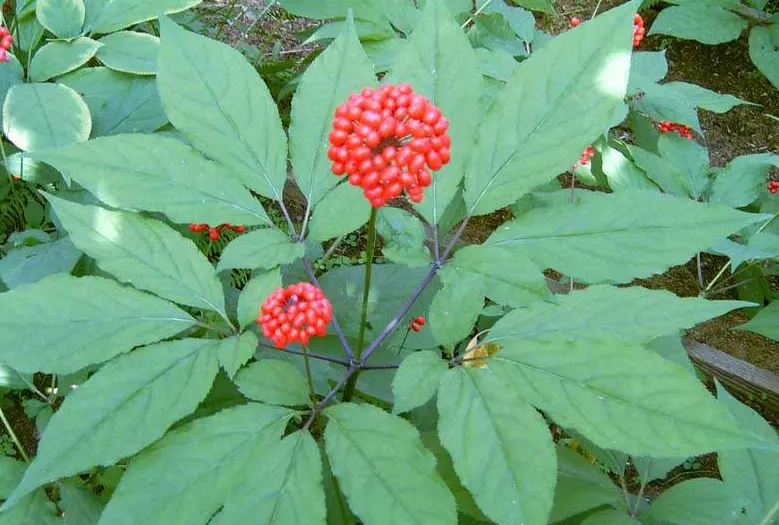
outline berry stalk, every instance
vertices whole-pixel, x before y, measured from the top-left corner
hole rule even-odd
[[[368,232],[365,273],[363,296],[361,308],[360,325],[358,336],[358,341],[355,356],[355,361],[360,361],[362,351],[364,343],[371,278],[376,236],[376,226],[377,208],[372,206],[368,227]],[[353,396],[359,372],[357,370],[348,380],[345,387],[342,399],[345,402],[349,401]]]

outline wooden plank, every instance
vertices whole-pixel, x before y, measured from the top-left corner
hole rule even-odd
[[[708,376],[715,377],[730,390],[748,396],[774,414],[779,414],[779,375],[763,369],[704,344],[683,337],[682,342],[695,366]]]

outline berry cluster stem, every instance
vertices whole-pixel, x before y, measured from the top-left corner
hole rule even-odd
[[[367,232],[366,262],[363,294],[360,319],[360,326],[358,336],[358,341],[354,360],[360,362],[365,336],[372,269],[375,248],[377,207],[372,207]],[[349,401],[353,396],[359,371],[356,371],[349,379],[345,387],[342,400],[345,402]]]
[[[307,349],[307,345],[303,344],[301,346],[304,359],[304,363],[305,367],[307,380],[312,401],[316,399],[316,395],[313,378],[310,366],[308,350]]]
[[[30,463],[30,459],[20,441],[14,431],[10,423],[1,407],[0,410],[0,419],[5,427],[8,434],[18,449],[21,455],[25,462]]]

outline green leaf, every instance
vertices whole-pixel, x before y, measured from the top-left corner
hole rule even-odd
[[[507,5],[503,0],[499,0],[488,5],[483,13],[496,13],[501,14],[506,21],[511,27],[517,37],[523,42],[528,44],[533,41],[535,34],[535,19],[532,13],[520,7],[515,7]]]
[[[649,177],[653,180],[667,193],[680,197],[690,197],[696,200],[700,200],[708,185],[709,161],[707,149],[696,142],[679,136],[675,134],[663,133],[658,140],[658,148],[659,156],[635,146],[629,148],[639,167],[646,171]]]
[[[91,120],[88,107],[76,92],[66,86],[48,83],[17,84],[8,91],[3,108],[3,130],[9,140],[21,149],[27,151],[52,147],[59,147],[86,140],[89,136],[91,128]]]
[[[506,250],[491,246],[481,245],[464,247],[457,251],[453,259],[447,263],[447,267],[454,267],[467,273],[479,274],[483,280],[486,296],[494,302],[515,307],[522,307],[539,300],[546,300],[551,296],[543,274],[536,264],[525,257],[519,257]]]
[[[643,525],[640,521],[626,513],[624,510],[612,509],[608,509],[600,511],[588,516],[585,520],[581,522],[581,525],[602,525],[606,524],[611,525]]]
[[[203,0],[159,0],[140,2],[136,0],[110,0],[104,4],[96,19],[87,29],[92,33],[111,33],[145,21],[156,19],[160,13],[170,14],[180,12],[200,4]]]
[[[585,289],[555,297],[557,303],[537,302],[526,308],[514,310],[503,317],[493,326],[484,342],[493,341],[502,344],[503,339],[528,338],[553,334],[564,334],[572,338],[580,336],[612,338],[641,343],[645,343],[655,338],[693,326],[704,321],[720,316],[732,310],[750,305],[750,303],[739,301],[713,301],[700,298],[683,298],[664,290],[650,290],[639,287],[620,288],[603,285],[594,285]]]
[[[747,21],[736,14],[721,7],[703,4],[697,5],[693,3],[679,6],[671,6],[663,9],[654,21],[647,35],[664,34],[690,40],[696,40],[704,44],[714,45],[736,40],[747,26]]]
[[[554,6],[551,0],[515,0],[514,3],[525,8],[533,10],[545,12],[554,15],[556,14]]]
[[[373,68],[359,43],[353,23],[350,17],[335,41],[324,50],[306,70],[299,83],[292,102],[290,132],[290,152],[294,175],[300,189],[311,207],[315,206],[322,198],[340,180],[330,172],[331,161],[326,157],[334,111],[337,106],[345,102],[350,93],[359,92],[362,88],[376,84]]]
[[[242,290],[238,303],[238,316],[239,326],[244,329],[254,323],[259,314],[260,306],[265,300],[270,295],[278,288],[282,286],[280,268],[274,268],[274,269],[258,274],[251,279]]]
[[[85,10],[85,14],[84,27],[90,28],[99,15],[101,11],[110,0],[84,0]]]
[[[109,465],[137,452],[161,437],[173,423],[192,412],[208,393],[218,370],[215,340],[186,339],[147,346],[110,362],[68,396],[67,400],[51,419],[38,447],[38,453],[9,502],[13,502],[43,484],[81,472],[98,465]]]
[[[0,499],[7,499],[22,478],[27,467],[25,463],[14,459],[5,455],[0,455]]]
[[[376,229],[383,241],[382,250],[382,255],[390,261],[411,267],[426,266],[431,263],[431,255],[425,244],[426,236],[424,227],[421,221],[403,209],[385,206],[379,209],[376,224]]]
[[[441,441],[452,457],[458,476],[473,495],[480,509],[492,520],[498,523],[546,523],[552,504],[556,474],[556,461],[552,439],[543,417],[532,407],[524,403],[517,391],[485,369],[459,367],[447,372],[443,378],[438,392],[439,434]]]
[[[692,101],[676,90],[665,85],[652,84],[643,87],[641,97],[631,101],[631,107],[656,120],[664,120],[686,125],[701,135],[703,134],[696,108]]]
[[[11,87],[24,82],[24,71],[23,67],[17,58],[10,54],[7,54],[9,60],[3,64],[3,66],[0,70],[0,104],[4,103],[7,94]],[[0,124],[2,124],[2,116],[0,111]]]
[[[85,8],[83,0],[37,0],[36,6],[36,14],[38,19],[43,26],[58,37],[64,39],[72,38],[80,36],[85,17]]]
[[[666,478],[669,472],[676,467],[683,464],[687,458],[686,457],[670,458],[662,458],[632,457],[631,460],[641,482],[646,485],[653,480]]]
[[[88,365],[108,360],[137,346],[152,343],[175,335],[195,324],[195,320],[186,313],[168,302],[99,277],[86,277],[78,278],[62,274],[57,274],[0,295],[0,305],[4,311],[14,312],[13,316],[0,321],[0,361],[22,372],[72,373]]]
[[[11,291],[21,285],[34,283],[54,273],[70,273],[82,255],[80,251],[76,249],[67,237],[53,241],[36,244],[32,246],[23,246],[9,251],[0,261],[0,278]]]
[[[779,341],[779,300],[774,300],[767,306],[759,311],[759,313],[748,322],[738,326],[735,328],[739,330],[744,330],[759,334],[774,340]]]
[[[153,75],[157,73],[157,61],[159,49],[159,38],[149,34],[130,31],[120,31],[103,37],[99,41],[103,46],[97,51],[97,58],[106,66],[113,70],[140,75]]]
[[[245,187],[235,180],[227,169],[203,157],[199,152],[175,139],[141,134],[129,134],[95,139],[58,149],[40,152],[34,157],[53,166],[110,206],[132,211],[137,210],[160,212],[166,214],[170,220],[177,223],[238,224],[248,225],[271,224],[270,220],[260,204]]]
[[[484,306],[484,284],[481,275],[469,272],[463,272],[455,268],[445,267],[440,273],[444,285],[435,296],[431,305],[429,315],[430,327],[437,342],[446,347],[451,348],[470,334],[477,319]]]
[[[218,273],[231,268],[270,269],[282,264],[289,264],[303,257],[305,252],[305,244],[298,242],[292,242],[285,233],[277,229],[262,229],[253,231],[238,237],[229,243],[222,253],[217,269]]]
[[[645,344],[644,347],[656,353],[662,357],[681,366],[692,375],[696,375],[696,370],[692,364],[689,355],[683,345],[682,340],[677,332],[671,335],[658,337]]]
[[[174,126],[186,135],[191,144],[235,172],[235,176],[247,186],[263,196],[279,200],[286,178],[286,139],[276,106],[267,88],[256,71],[239,52],[229,46],[189,32],[164,17],[161,21],[161,41],[157,82],[164,109]]]
[[[341,236],[356,230],[366,223],[369,219],[371,207],[359,189],[351,186],[347,183],[342,183],[332,189],[322,198],[313,214],[309,227],[309,237],[316,241],[322,241]]]
[[[223,510],[212,525],[230,525],[243,523],[261,525],[325,525],[326,508],[325,503],[325,495],[322,485],[322,462],[317,444],[308,431],[300,430],[286,437],[269,451],[263,461],[258,464],[239,491],[229,497],[226,502]]]
[[[58,517],[57,507],[49,500],[44,490],[39,490],[34,493],[23,498],[12,508],[3,510],[0,514],[0,525],[61,525],[62,521]]]
[[[517,255],[524,255],[535,261],[541,268],[553,268],[565,274],[587,282],[628,282],[637,277],[643,277],[662,272],[672,266],[685,263],[691,257],[741,228],[767,218],[759,214],[749,214],[714,204],[704,204],[648,191],[626,190],[615,194],[589,193],[577,203],[534,209],[498,229],[487,241],[488,245],[499,246]]]
[[[324,413],[329,419],[324,435],[327,453],[333,470],[351,508],[366,525],[454,525],[457,521],[454,498],[435,470],[435,458],[423,445],[418,432],[410,423],[373,406],[342,403],[325,409]]]
[[[719,525],[735,524],[741,518],[743,501],[740,496],[736,494],[723,482],[715,479],[700,478],[685,481],[676,485],[661,493],[642,517],[646,519],[663,521],[679,525],[687,525],[693,523],[715,523]]]
[[[477,134],[476,147],[465,182],[465,198],[470,211],[476,215],[487,214],[515,201],[524,194],[569,168],[585,148],[604,132],[613,122],[615,113],[623,108],[630,65],[632,22],[635,4],[628,4],[607,12],[590,22],[556,37],[522,63],[490,108]],[[588,119],[579,118],[581,111],[587,111]]]
[[[446,361],[441,358],[440,354],[432,351],[419,351],[411,354],[404,358],[392,382],[392,388],[395,399],[395,403],[393,407],[393,413],[397,414],[407,412],[425,404],[435,395],[439,381],[448,368]]]
[[[81,37],[70,41],[54,41],[48,43],[36,52],[30,64],[29,77],[34,82],[42,82],[69,72],[83,65],[92,58],[100,47],[100,43],[85,37]]]
[[[477,56],[465,35],[442,0],[428,0],[408,43],[396,57],[387,82],[406,82],[413,86],[416,92],[425,96],[442,111],[443,116],[450,120],[448,132],[451,138],[451,162],[433,174],[432,185],[426,189],[423,201],[414,206],[430,225],[438,224],[447,206],[455,196],[467,167],[468,158],[467,153],[473,144],[480,117],[479,100],[482,90],[482,77]]]
[[[765,446],[762,442],[739,429],[732,417],[716,403],[701,383],[680,366],[670,362],[636,344],[624,340],[580,337],[574,340],[565,335],[553,335],[532,339],[504,339],[502,349],[490,359],[489,366],[518,389],[523,399],[548,413],[560,425],[574,428],[600,447],[615,449],[639,456],[674,457],[749,446]]]
[[[668,63],[665,55],[667,51],[663,50],[662,51],[652,52],[640,51],[633,53],[631,64],[629,83],[627,89],[627,94],[634,94],[640,92],[658,82],[664,78],[668,72]]]
[[[83,96],[93,116],[93,136],[100,136],[131,132],[142,133],[154,131],[169,122],[162,107],[154,78],[131,75],[117,72],[104,67],[83,68],[58,79],[57,81],[72,88]]]
[[[766,153],[761,154],[743,155],[731,160],[725,168],[717,174],[712,185],[710,200],[733,207],[744,207],[755,201],[764,189],[766,178],[772,165],[779,168],[779,156]]]
[[[558,473],[554,502],[549,520],[550,523],[558,523],[565,519],[591,509],[610,504],[616,504],[623,498],[622,493],[605,473],[586,459],[569,448],[562,445],[556,445]],[[604,522],[598,525],[605,525],[610,522]]]
[[[721,94],[707,89],[697,85],[683,82],[671,82],[663,85],[664,87],[673,89],[689,100],[696,106],[702,109],[718,113],[724,113],[741,104],[754,105],[730,94]]]
[[[74,245],[96,260],[100,268],[121,280],[176,302],[221,313],[225,318],[224,293],[213,267],[199,251],[193,242],[185,238],[160,221],[125,212],[112,211],[96,206],[76,204],[47,194],[47,198],[57,216],[69,234]]]
[[[774,23],[773,28],[768,28],[757,26],[752,28],[749,37],[749,55],[752,61],[755,65],[769,80],[779,90],[779,54],[776,52],[779,47],[779,31]]]
[[[64,525],[97,525],[104,506],[104,504],[90,488],[76,481],[66,481],[58,484],[60,495],[60,505],[63,511]]]
[[[764,517],[779,498],[779,452],[752,449],[723,451],[718,453],[719,471],[731,495],[739,495],[745,500],[746,514],[750,521],[756,522]],[[779,445],[779,439],[773,427],[756,412],[733,397],[721,384],[717,382],[717,392],[719,401],[734,417],[743,428]]]
[[[293,413],[288,409],[253,403],[225,410],[212,416],[196,420],[169,433],[133,460],[101,517],[99,525],[145,525],[151,523],[164,523],[168,525],[189,525],[206,522],[241,485],[244,478],[268,460],[268,451],[276,445]]]
[[[640,169],[618,149],[613,147],[607,143],[603,143],[600,150],[601,156],[601,162],[600,169],[607,181],[610,188],[616,192],[628,189],[649,190],[653,190],[657,188],[644,172]]]
[[[273,359],[264,359],[253,363],[246,368],[240,371],[236,377],[235,382],[241,392],[248,398],[275,405],[287,405],[291,406],[308,405],[310,401],[309,388],[305,378],[296,367],[286,362]]]
[[[219,340],[219,344],[217,350],[217,355],[220,364],[230,378],[233,378],[238,370],[253,357],[257,349],[258,342],[257,337],[253,332],[247,331],[237,337],[232,337]]]
[[[29,54],[38,46],[45,32],[45,28],[41,25],[33,10],[30,13],[20,17],[17,19],[18,25],[14,35],[14,44]]]

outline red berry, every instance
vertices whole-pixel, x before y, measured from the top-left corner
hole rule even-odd
[[[645,35],[645,31],[642,17],[638,14],[634,14],[633,48],[639,47]]]
[[[215,241],[219,238],[220,234],[219,229],[218,227],[210,227],[208,231],[208,236],[211,241]]]
[[[237,226],[235,226],[234,229],[235,232],[240,234],[245,232],[245,226],[241,225]]]
[[[426,324],[426,321],[424,317],[420,316],[419,316],[415,318],[415,321],[418,325],[423,326]]]
[[[580,25],[581,24],[581,20],[580,19],[576,17],[572,17],[570,21],[571,26],[576,27]]]
[[[359,93],[353,93],[335,111],[332,129],[329,136],[330,147],[326,155],[333,162],[332,171],[336,176],[348,175],[350,184],[362,187],[366,198],[377,207],[405,192],[412,201],[419,202],[423,197],[422,188],[432,183],[432,175],[425,169],[438,170],[449,162],[451,140],[447,132],[449,122],[428,99],[416,93],[406,84],[392,85],[386,84],[376,89],[366,88]]]
[[[416,322],[412,322],[410,326],[413,331],[418,332],[420,331],[420,327]]]
[[[283,348],[288,343],[299,342],[303,344],[308,344],[310,337],[315,335],[322,337],[326,335],[326,327],[332,318],[332,307],[322,291],[309,283],[301,282],[274,291],[262,304],[256,321],[262,326],[263,335],[272,340],[277,347]]]

